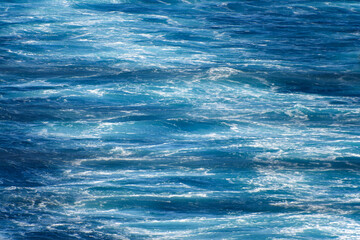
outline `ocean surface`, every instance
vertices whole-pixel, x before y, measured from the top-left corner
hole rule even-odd
[[[0,239],[193,239],[360,239],[360,5],[359,1],[339,0],[237,0],[1,0],[0,5]]]

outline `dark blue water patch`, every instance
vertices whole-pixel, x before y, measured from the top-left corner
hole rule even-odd
[[[301,73],[291,72],[279,72],[273,73],[268,75],[268,80],[278,86],[280,91],[288,92],[297,91],[301,92],[328,95],[336,95],[351,96],[358,97],[359,93],[358,89],[359,85],[359,76],[357,72],[351,73],[329,72],[317,72],[310,71]]]

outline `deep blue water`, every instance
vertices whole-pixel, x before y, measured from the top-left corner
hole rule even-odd
[[[360,3],[356,1],[246,0],[242,1],[188,0],[1,0],[0,5],[0,239],[360,239]]]

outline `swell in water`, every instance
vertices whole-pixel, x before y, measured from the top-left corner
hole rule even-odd
[[[2,0],[0,7],[0,239],[355,239],[360,238],[359,196],[360,142],[360,87],[359,48],[360,4],[355,1],[271,1],[153,0],[149,1],[93,0]]]

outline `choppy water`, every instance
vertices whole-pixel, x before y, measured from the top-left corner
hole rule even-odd
[[[356,1],[285,1],[263,0],[256,1],[166,0],[131,1],[121,0],[2,0],[0,6],[0,239],[334,239],[360,239],[360,233],[360,40],[360,4]]]

